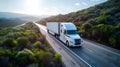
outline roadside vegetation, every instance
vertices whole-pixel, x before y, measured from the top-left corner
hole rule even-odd
[[[43,24],[44,25],[46,25],[46,22],[63,22],[61,21],[66,22],[64,21],[68,22],[72,22],[76,25],[78,29],[78,33],[83,37],[87,39],[93,40],[111,47],[118,49],[120,49],[120,8],[119,10],[120,6],[120,0],[108,0],[107,2],[99,4],[100,5],[96,5],[87,9],[86,9],[79,11],[70,13],[65,15],[60,15],[62,14],[55,16],[54,16],[40,20],[39,22]]]
[[[62,64],[61,58],[62,58],[60,54],[55,53],[51,46],[50,45],[47,41],[46,39],[41,33],[39,29],[36,25],[31,22],[29,22],[22,26],[16,27],[6,27],[2,28],[1,26],[0,31],[0,67],[63,67],[63,62]]]

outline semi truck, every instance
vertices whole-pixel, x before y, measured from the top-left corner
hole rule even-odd
[[[82,46],[83,44],[83,40],[79,35],[77,32],[77,28],[76,27],[73,23],[69,22],[47,22],[46,26],[47,24],[47,32],[54,35],[56,38],[60,40],[68,46],[73,47]]]

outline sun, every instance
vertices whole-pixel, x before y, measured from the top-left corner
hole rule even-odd
[[[41,0],[28,0],[26,1],[27,9],[24,11],[28,14],[30,14],[33,15],[31,14],[35,15],[40,13],[39,10],[41,2]]]

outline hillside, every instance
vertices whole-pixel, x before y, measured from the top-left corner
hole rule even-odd
[[[59,54],[54,52],[52,48],[48,42],[42,34],[37,26],[31,22],[29,22],[22,26],[16,27],[10,27],[0,28],[0,67],[64,67],[63,63],[62,62],[62,58],[61,60],[62,56]]]
[[[0,12],[0,18],[13,19],[15,18],[16,20],[16,18],[21,20],[29,22],[32,21],[37,21],[43,18],[48,17],[46,16],[36,16],[24,14],[15,13],[9,12]]]
[[[95,6],[91,7],[90,8],[75,12],[70,13],[65,15],[59,14],[61,15],[54,16],[47,18],[44,19],[39,22],[42,22],[44,25],[44,22],[49,21],[68,21],[76,23],[78,25],[79,25],[85,22],[89,22],[94,24],[105,23],[103,24],[117,25],[120,21],[120,8],[119,10],[120,6],[120,1],[118,0],[110,0],[106,2]],[[97,20],[98,19],[100,20]]]
[[[14,18],[16,19],[10,19],[0,18],[0,27],[10,27],[22,24],[26,22],[27,21],[24,21],[20,19]]]
[[[106,2],[102,3],[98,5],[96,5],[87,9],[86,9],[79,11],[70,13],[65,15],[61,15],[61,14],[56,16],[48,17],[50,18],[45,18],[39,21],[39,23],[43,24],[44,25],[47,23],[45,22],[56,21],[60,21],[58,22],[65,21],[74,22],[77,27],[79,31],[78,33],[83,35],[82,37],[96,41],[107,45],[108,46],[113,47],[119,49],[120,49],[120,8],[119,10],[120,6],[120,1],[118,0],[109,0]]]

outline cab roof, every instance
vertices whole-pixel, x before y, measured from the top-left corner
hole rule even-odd
[[[66,29],[67,30],[77,30],[75,25],[72,23],[68,22],[64,23],[66,22],[62,23],[61,23]]]

